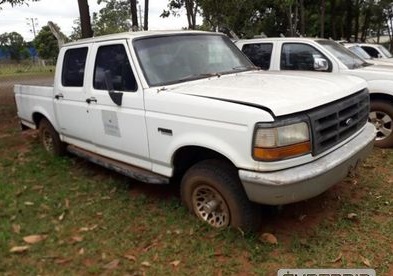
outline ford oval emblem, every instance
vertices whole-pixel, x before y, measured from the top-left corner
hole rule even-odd
[[[353,121],[353,119],[352,118],[348,118],[345,122],[346,126],[349,126]]]

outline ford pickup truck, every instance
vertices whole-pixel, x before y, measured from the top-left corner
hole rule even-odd
[[[393,72],[390,66],[381,66],[373,65],[365,61],[341,45],[333,41],[324,39],[312,38],[261,38],[259,39],[240,40],[235,43],[252,61],[255,65],[260,67],[265,70],[269,70],[278,71],[282,70],[299,71],[309,71],[345,74],[360,77],[367,81],[370,94],[371,107],[370,109],[369,120],[377,128],[377,133],[375,145],[381,147],[393,147]]]
[[[124,33],[82,40],[64,45],[59,52],[53,87],[26,86],[16,85],[14,89],[18,115],[24,128],[38,129],[43,148],[58,155],[67,151],[123,174],[147,183],[163,184],[180,182],[181,200],[188,209],[200,219],[217,228],[230,226],[247,230],[256,229],[260,223],[259,204],[281,205],[308,199],[321,193],[344,178],[372,150],[376,130],[367,120],[369,109],[369,94],[364,80],[351,76],[303,74],[298,76],[282,73],[267,73],[257,69],[226,36],[214,33],[177,31],[173,32],[146,32]]]

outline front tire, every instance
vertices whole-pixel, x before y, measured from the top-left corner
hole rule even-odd
[[[58,156],[63,155],[66,153],[66,144],[61,141],[59,136],[58,134],[52,125],[48,120],[44,118],[40,121],[39,126],[39,134],[40,140],[43,146],[46,151]]]
[[[393,105],[385,101],[380,101],[376,100],[371,102],[370,107],[369,120],[375,127],[377,131],[377,137],[376,135],[375,146],[383,148],[393,147]]]
[[[196,164],[189,169],[184,176],[181,183],[181,197],[184,205],[201,220],[206,222],[211,226],[217,228],[224,228],[230,226],[235,228],[239,228],[243,231],[254,231],[258,229],[260,222],[260,215],[256,204],[250,202],[241,184],[235,168],[231,165],[218,160],[207,160]]]

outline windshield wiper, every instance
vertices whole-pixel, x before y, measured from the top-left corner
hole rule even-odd
[[[254,70],[261,70],[261,68],[257,66],[253,65],[245,65],[243,66],[238,66],[231,68],[234,70],[245,70],[249,69]]]
[[[174,81],[172,82],[174,83],[185,82],[183,81],[194,80],[203,78],[214,77],[218,77],[218,79],[221,75],[221,74],[217,72],[215,73],[207,73],[195,74],[191,74],[181,78]]]

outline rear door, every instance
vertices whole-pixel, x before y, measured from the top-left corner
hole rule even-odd
[[[88,94],[90,118],[93,130],[91,138],[96,146],[97,152],[105,156],[131,164],[142,168],[151,169],[151,162],[148,161],[149,155],[147,134],[145,120],[143,89],[135,73],[135,68],[131,60],[128,45],[126,40],[96,42],[92,48],[92,55],[89,61],[93,71],[88,78],[89,96]],[[117,105],[111,98],[109,94],[107,85],[108,81],[112,83],[115,93],[122,94],[122,101],[121,105]]]
[[[93,151],[93,146],[91,143],[91,134],[90,115],[88,110],[89,106],[86,102],[87,92],[85,84],[86,78],[85,79],[86,64],[89,53],[89,46],[86,45],[82,46],[74,46],[65,49],[64,53],[59,56],[63,61],[60,68],[56,69],[61,72],[55,81],[55,98],[54,102],[56,118],[58,126],[58,132],[65,136],[65,141]]]
[[[257,43],[249,43],[242,45],[241,51],[253,62],[253,64],[259,67],[263,70],[269,70],[271,65],[273,47],[273,43],[259,43],[255,42]]]

